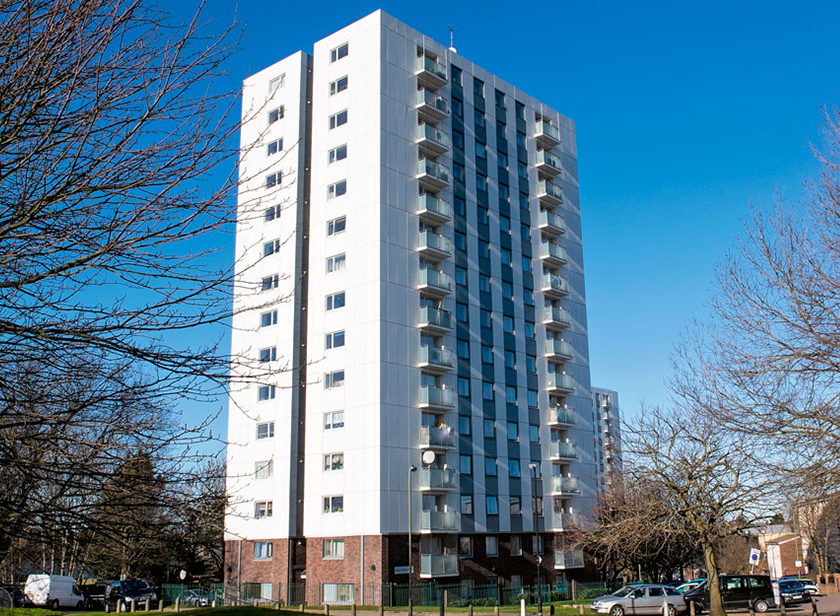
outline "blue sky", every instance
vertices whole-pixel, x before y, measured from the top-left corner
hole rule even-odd
[[[818,139],[820,105],[837,103],[840,92],[840,1],[781,2],[777,1],[638,2],[590,0],[537,3],[317,2],[270,3],[254,0],[209,0],[203,16],[221,25],[236,17],[244,28],[242,49],[228,65],[233,87],[248,75],[300,49],[311,51],[314,41],[379,8],[439,41],[447,43],[451,24],[459,53],[575,120],[577,128],[592,384],[619,390],[624,415],[632,415],[641,405],[668,402],[665,386],[673,345],[694,317],[704,319],[715,266],[732,247],[751,205],[768,204],[777,189],[788,199],[797,199],[803,180],[817,169],[807,144]]]

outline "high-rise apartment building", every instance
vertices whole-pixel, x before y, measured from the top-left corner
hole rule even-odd
[[[590,383],[574,124],[567,117],[379,10],[315,43],[313,56],[297,53],[244,80],[233,354],[242,358],[231,370],[241,378],[230,396],[228,466],[231,511],[226,520],[227,582],[249,598],[290,600],[294,584],[307,583],[307,600],[374,602],[370,589],[386,582],[409,582],[409,542],[414,585],[430,580],[519,585],[571,577],[583,571],[583,554],[568,541],[566,531],[584,522],[595,503],[597,467]]]
[[[594,415],[596,466],[596,475],[599,492],[603,492],[611,480],[622,473],[621,440],[621,417],[618,400],[618,392],[592,386],[591,391]]]

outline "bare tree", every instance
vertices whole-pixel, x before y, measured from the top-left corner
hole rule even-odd
[[[60,535],[69,549],[56,557],[65,567],[77,557],[70,540],[85,526],[119,538],[91,513],[92,497],[104,488],[114,470],[140,448],[156,460],[157,470],[174,483],[190,477],[197,444],[209,437],[203,425],[187,427],[176,411],[180,400],[211,401],[224,385],[230,363],[209,326],[229,316],[229,262],[214,263],[213,257],[236,215],[233,200],[237,123],[228,117],[236,98],[217,87],[224,63],[235,48],[228,30],[212,35],[196,20],[183,26],[173,25],[164,13],[140,0],[0,0],[0,331],[0,563],[14,538],[54,542]]]

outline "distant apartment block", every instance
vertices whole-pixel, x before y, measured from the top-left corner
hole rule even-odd
[[[602,492],[607,486],[611,478],[621,474],[622,469],[621,450],[621,417],[618,400],[618,395],[616,391],[592,387],[591,391],[594,416],[596,464],[596,476],[598,488]]]

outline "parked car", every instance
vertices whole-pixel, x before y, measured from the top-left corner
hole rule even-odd
[[[104,609],[105,605],[105,596],[107,585],[111,582],[105,581],[101,581],[93,583],[84,584],[80,587],[83,595],[86,609]]]
[[[216,597],[211,593],[205,593],[199,590],[193,589],[187,589],[182,596],[182,604],[186,606],[209,607]]]
[[[802,581],[796,580],[784,580],[777,583],[779,591],[779,604],[784,603],[785,606],[809,602],[810,600],[810,594],[805,585]]]
[[[48,607],[56,611],[61,607],[80,608],[84,607],[84,598],[73,577],[59,575],[37,574],[29,574],[24,587],[24,595],[36,606]]]
[[[668,604],[668,616],[674,616],[685,611],[686,605],[682,594],[673,588],[658,584],[634,584],[625,586],[610,594],[599,597],[593,600],[590,607],[592,612],[614,616],[623,616],[627,614],[661,614],[666,600]]]
[[[675,587],[679,592],[684,593],[690,590],[695,588],[706,581],[704,580],[700,581],[696,581],[686,582]]]
[[[12,601],[12,607],[31,607],[32,605],[31,601],[25,595],[23,587],[17,586],[4,586],[0,588],[8,593]]]
[[[741,608],[745,609],[751,607],[757,612],[767,612],[776,602],[770,577],[765,575],[721,575],[719,579],[720,589],[725,609],[734,608]],[[683,594],[687,605],[693,603],[697,614],[707,609],[709,605],[709,595],[708,581]]]
[[[108,583],[105,590],[105,599],[104,606],[106,612],[126,610],[130,609],[131,600],[134,600],[136,610],[145,610],[148,602],[149,609],[157,609],[159,602],[153,588],[143,579],[130,579],[128,580],[116,581]]]
[[[795,576],[783,576],[777,580],[778,583],[790,581],[800,582],[808,591],[811,596],[821,596],[819,588],[812,580],[804,577],[793,575]]]

